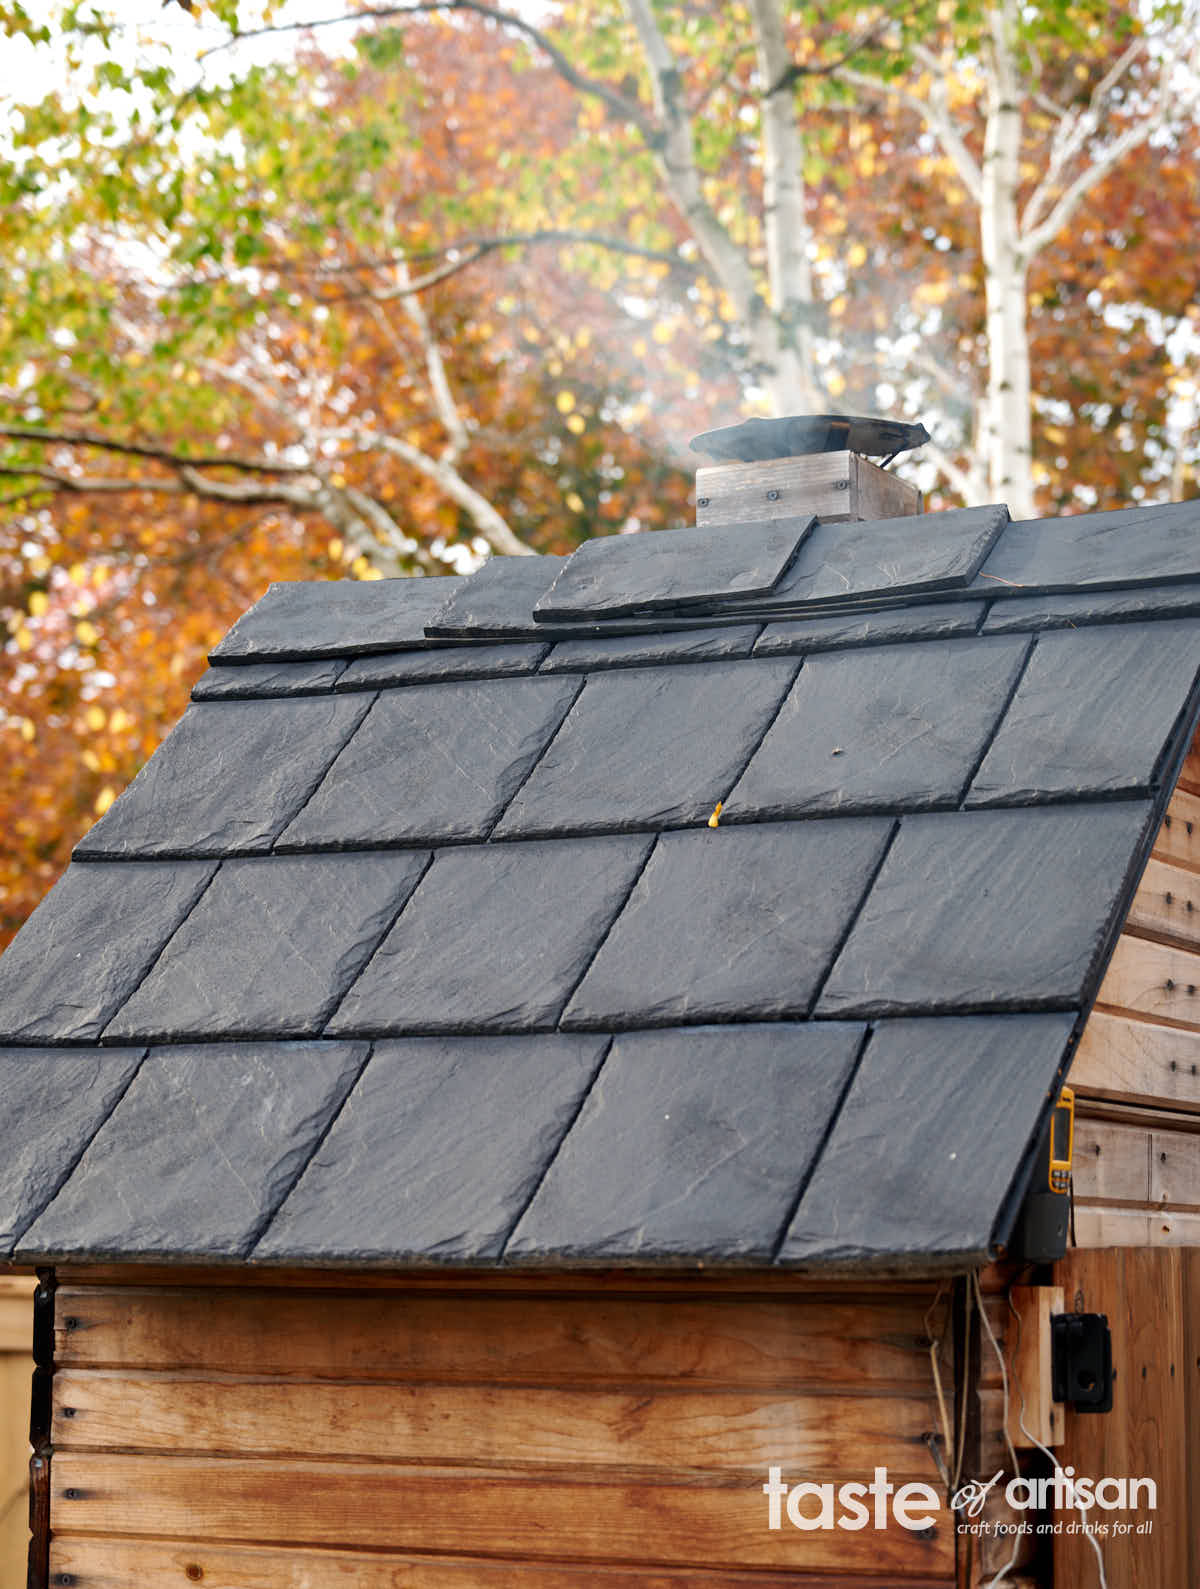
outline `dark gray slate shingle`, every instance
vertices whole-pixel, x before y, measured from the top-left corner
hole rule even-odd
[[[213,666],[195,683],[190,696],[196,701],[252,698],[329,693],[347,666],[345,659],[319,659],[305,662],[271,662]]]
[[[644,610],[675,611],[731,598],[765,595],[774,588],[815,522],[810,516],[735,526],[704,527],[588,540],[572,554],[547,594],[535,603],[533,614],[536,620],[612,617]]]
[[[607,1039],[547,1035],[526,1037],[420,1038],[376,1043],[371,1060],[325,1141],[254,1252],[255,1258],[367,1262],[418,1259],[473,1261],[495,1257],[573,1118],[607,1045]]]
[[[893,827],[889,820],[864,818],[703,829],[663,834],[628,903],[564,1013],[565,1027],[620,1029],[688,1022],[780,1018],[804,1015],[858,906]]]
[[[960,602],[925,603],[885,609],[865,614],[854,612],[781,621],[768,624],[754,647],[755,656],[806,653],[863,645],[873,645],[923,638],[936,638],[973,634],[978,627],[985,602]]]
[[[1200,614],[1200,584],[1142,586],[1121,590],[1101,590],[998,599],[993,603],[983,627],[985,633],[1026,631],[1120,621],[1126,619],[1149,619]]]
[[[559,641],[541,667],[542,673],[592,671],[609,668],[642,667],[665,663],[711,661],[744,657],[750,653],[759,632],[758,624],[738,624],[721,627],[702,627],[686,630]]]
[[[920,642],[890,647],[884,659],[870,649],[818,655],[806,661],[780,712],[727,801],[729,819],[840,811],[905,810],[957,805],[1004,708],[1029,644],[1024,637]]]
[[[641,867],[652,839],[616,837],[473,847],[439,853],[422,884],[328,1026],[330,1033],[382,1034],[546,1028],[554,1024],[566,998],[591,959]]]
[[[737,1027],[696,1027],[618,1036],[586,1102],[505,1252],[511,1258],[618,1260],[693,1257],[769,1261],[847,1079],[865,1029],[854,1024],[770,1024]]]
[[[132,993],[211,879],[217,864],[209,861],[74,863],[37,908],[0,960],[0,1041],[84,1042],[97,1039],[112,1015]]]
[[[905,819],[816,1007],[818,1015],[857,1016],[912,1012],[995,1011],[1079,1006],[1085,1001],[1100,950],[1107,941],[1128,872],[1152,810],[1148,801],[920,815]]]
[[[276,847],[279,851],[461,840],[485,837],[557,730],[580,687],[578,679],[527,679],[440,683],[383,692],[307,804],[280,836]]]
[[[44,1253],[152,1257],[236,1257],[244,1255],[294,1181],[361,1068],[368,1049],[362,1044],[245,1044],[211,1047],[154,1049],[50,1207],[29,1228],[19,1247],[26,1256]]]
[[[796,606],[829,601],[862,600],[961,588],[971,581],[1008,519],[1007,509],[999,505],[869,522],[828,523],[819,525],[803,546],[792,568],[762,606],[764,612],[776,605]]]
[[[1016,522],[1007,528],[980,571],[980,594],[993,593],[996,587],[1062,588],[1162,582],[1177,578],[1200,579],[1200,501],[1185,502],[1082,515]]]
[[[549,589],[566,561],[564,557],[540,556],[492,556],[476,572],[460,582],[442,608],[428,620],[427,629],[429,636],[473,638],[477,640],[508,635],[520,635],[532,629],[533,606]]]
[[[278,833],[305,802],[369,708],[370,697],[194,703],[140,773],[79,844],[75,854],[86,857],[265,853]]]
[[[1185,621],[1114,625],[1041,635],[996,738],[968,793],[967,804],[1024,803],[1049,796],[1074,797],[1140,792],[1148,789],[1200,666],[1200,626]]]
[[[995,1220],[1048,1099],[1075,1018],[1070,1014],[917,1019],[886,1021],[875,1028],[847,1098],[778,1256],[786,1263],[952,1258],[964,1265],[987,1261]]]
[[[293,856],[233,860],[223,863],[212,885],[154,969],[105,1030],[106,1040],[125,1040],[134,1034],[147,1039],[298,1037],[314,1035],[374,949],[417,882],[429,857],[423,851],[374,852],[340,856]]]
[[[425,624],[441,609],[462,580],[462,576],[389,578],[372,581],[348,580],[274,583],[210,654],[213,660],[296,660],[428,647]]]
[[[717,662],[703,669],[670,666],[590,676],[554,741],[496,827],[496,837],[662,827],[707,821],[717,801],[723,799],[772,719],[796,671],[794,661]]]
[[[4,1149],[0,1156],[0,1255],[7,1256],[25,1229],[54,1196],[84,1149],[126,1088],[143,1056],[144,1049],[9,1049],[0,1049],[0,1118]]]
[[[508,642],[494,645],[446,645],[436,649],[381,654],[377,656],[357,658],[350,663],[337,685],[338,691],[452,680],[511,676],[533,672],[550,651],[549,642],[531,643]]]

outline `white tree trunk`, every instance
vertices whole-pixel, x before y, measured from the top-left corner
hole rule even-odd
[[[981,246],[986,288],[986,318],[989,367],[982,430],[992,500],[1006,501],[1014,518],[1034,517],[1030,364],[1027,313],[1027,264],[1017,205],[1022,128],[1020,105],[1021,93],[1011,51],[1012,30],[1016,24],[1010,1],[990,14],[991,48],[987,66],[987,112],[981,198]]]

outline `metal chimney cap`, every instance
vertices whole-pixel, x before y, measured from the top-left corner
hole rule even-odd
[[[719,459],[751,462],[809,454],[846,450],[868,456],[885,456],[889,462],[900,452],[920,446],[931,438],[924,425],[876,418],[836,415],[802,415],[777,418],[751,418],[737,425],[712,430],[691,439],[690,449]]]

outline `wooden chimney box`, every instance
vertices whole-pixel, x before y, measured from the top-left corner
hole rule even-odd
[[[858,454],[846,450],[748,462],[727,462],[701,468],[696,473],[696,522],[698,526],[756,522],[801,514],[816,514],[822,521],[876,520],[922,513],[922,494],[915,487]]]

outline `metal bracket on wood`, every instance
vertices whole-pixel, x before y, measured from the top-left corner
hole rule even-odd
[[[30,1537],[27,1580],[28,1589],[49,1589],[51,1424],[54,1347],[56,1277],[52,1269],[38,1270],[38,1285],[34,1294],[33,1321],[33,1350],[34,1364],[31,1403],[30,1440],[33,1451],[30,1462]]]

